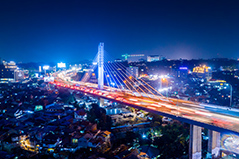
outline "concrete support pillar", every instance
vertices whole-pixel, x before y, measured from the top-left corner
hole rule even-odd
[[[190,125],[190,135],[189,152],[189,159],[201,159],[202,155],[202,131],[201,127],[193,125]]]
[[[208,153],[207,157],[209,158],[220,157],[220,132],[217,132],[212,130],[208,130],[208,138],[209,136],[208,143]]]
[[[99,99],[99,105],[101,108],[104,104],[104,100],[106,99],[100,98]]]

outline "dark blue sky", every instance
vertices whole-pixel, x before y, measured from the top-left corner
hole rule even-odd
[[[74,62],[86,59],[93,59],[97,52],[97,47],[99,42],[105,42],[105,50],[115,58],[120,58],[123,53],[134,54],[138,53],[162,55],[172,59],[180,58],[209,58],[218,57],[239,58],[239,2],[228,0],[189,0],[187,1],[181,0],[111,0],[107,1],[99,0],[1,0],[0,3],[0,57],[5,59],[26,62],[32,61],[35,62]]]

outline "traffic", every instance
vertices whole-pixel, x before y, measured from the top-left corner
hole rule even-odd
[[[61,72],[56,75],[55,81],[50,83],[58,86],[80,91],[91,95],[100,97],[127,105],[140,107],[152,110],[171,115],[178,117],[182,117],[188,119],[203,123],[210,125],[216,126],[221,128],[230,130],[235,132],[239,132],[239,112],[228,113],[226,114],[217,111],[220,109],[211,109],[210,105],[205,105],[198,103],[172,98],[168,98],[160,96],[151,97],[147,94],[143,94],[139,95],[138,93],[128,90],[123,90],[106,86],[102,90],[98,89],[98,85],[97,84],[78,81],[73,81],[69,80],[70,73],[65,72]]]

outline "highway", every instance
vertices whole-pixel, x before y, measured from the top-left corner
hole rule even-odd
[[[192,102],[179,99],[162,97],[163,96],[155,96],[147,94],[143,94],[143,96],[138,95],[137,93],[126,90],[122,90],[115,88],[104,86],[104,90],[99,90],[97,84],[90,83],[84,82],[79,82],[66,80],[71,74],[71,72],[61,72],[55,75],[56,81],[51,83],[53,83],[59,86],[81,91],[92,95],[100,97],[134,107],[148,111],[158,112],[159,114],[166,115],[175,119],[196,122],[195,124],[201,126],[204,124],[207,126],[214,128],[222,128],[222,130],[228,130],[239,134],[239,109],[232,109],[228,110],[228,108],[219,106],[205,104]]]

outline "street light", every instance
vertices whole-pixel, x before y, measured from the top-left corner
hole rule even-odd
[[[230,104],[229,105],[231,109],[232,106],[232,94],[233,88],[231,84],[228,83],[228,85],[230,85]]]
[[[144,138],[145,140],[146,136],[145,133],[144,135],[143,133],[142,138]]]
[[[179,113],[178,108],[178,99],[180,98],[178,94],[176,95],[177,99],[177,105],[176,103],[177,107],[177,114],[176,116],[177,118]]]
[[[161,78],[160,85],[160,89],[162,89],[162,83],[165,82],[167,83],[167,88],[168,88],[168,82],[167,78]],[[166,95],[168,99],[168,89],[166,91]]]

